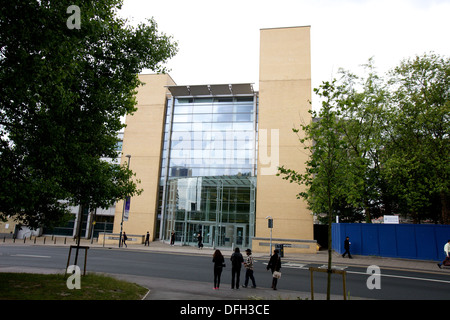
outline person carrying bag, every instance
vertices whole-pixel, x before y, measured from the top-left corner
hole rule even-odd
[[[267,266],[267,270],[271,269],[272,275],[273,275],[272,280],[272,288],[273,290],[277,290],[276,286],[277,286],[278,279],[281,278],[281,271],[280,273],[281,265],[281,259],[279,255],[279,250],[275,248],[274,253],[271,257],[269,262]]]

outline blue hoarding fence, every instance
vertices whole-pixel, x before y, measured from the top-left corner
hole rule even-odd
[[[350,250],[350,254],[363,255],[368,255],[384,257],[391,257],[412,259],[442,261],[444,257],[444,246],[450,238],[450,225],[408,224],[386,224],[342,223],[334,223],[332,226],[332,249],[341,254],[344,253],[344,240],[348,236],[351,243]]]

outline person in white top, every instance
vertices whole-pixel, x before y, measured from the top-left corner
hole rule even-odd
[[[438,263],[439,268],[443,268],[442,267],[443,264],[448,265],[444,263],[446,262],[446,261],[450,259],[450,238],[447,243],[446,243],[444,247],[444,251],[446,256],[443,262],[442,263]]]

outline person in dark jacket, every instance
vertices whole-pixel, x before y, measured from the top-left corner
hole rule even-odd
[[[352,258],[352,257],[350,253],[350,244],[351,244],[349,240],[349,237],[347,236],[345,241],[344,242],[344,247],[345,251],[343,255],[341,256],[344,257],[345,257],[346,254],[348,254],[348,256],[351,260]]]
[[[235,248],[234,252],[231,256],[230,261],[231,259],[232,269],[232,278],[231,287],[233,290],[235,286],[237,290],[238,288],[239,290],[240,277],[241,267],[244,261],[244,260],[239,248]]]
[[[213,257],[212,261],[214,264],[214,285],[213,289],[218,290],[220,286],[220,282],[222,270],[224,266],[225,262],[224,258],[220,250],[216,250],[213,255]]]
[[[203,248],[202,237],[202,236],[199,232],[197,238],[198,244],[198,248],[201,249]]]
[[[275,271],[279,272],[281,268],[281,259],[279,255],[279,250],[275,248],[274,253],[271,257],[267,266],[267,270],[271,269],[272,274],[272,276]],[[272,279],[272,286],[273,290],[277,290],[276,285],[277,287],[277,284],[278,278],[273,276]]]

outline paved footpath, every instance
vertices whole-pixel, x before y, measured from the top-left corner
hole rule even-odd
[[[213,291],[210,283],[190,281],[166,279],[151,277],[117,274],[112,274],[112,276],[141,285],[149,289],[149,293],[145,296],[146,300],[273,300],[287,300],[310,299],[310,292],[291,291],[279,289],[275,291],[267,288],[242,288],[236,290],[226,287]],[[353,259],[343,258],[339,253],[333,253],[332,261],[334,266],[354,266],[367,267],[371,265],[376,265],[383,269],[398,269],[416,271],[424,271],[441,272],[450,274],[450,269],[439,269],[434,261],[428,261],[368,256],[353,256]],[[150,246],[128,244],[128,248],[119,248],[115,246],[107,245],[103,247],[120,250],[134,250],[156,252],[213,256],[214,249],[205,247],[201,250],[195,247],[178,245],[172,246],[162,241],[151,242]],[[320,251],[314,254],[285,253],[283,264],[299,265],[304,264],[327,264],[328,258],[327,251]],[[46,246],[65,246],[74,245],[72,240],[64,242],[58,238],[58,241],[47,241]],[[22,272],[58,273],[62,270],[43,269],[39,270],[22,268]],[[253,253],[254,259],[269,260],[269,252],[265,253]],[[100,248],[103,244],[84,240],[81,245]],[[18,272],[16,268],[0,268],[0,272]],[[232,251],[228,248],[219,248],[224,255],[231,255]],[[321,301],[326,298],[324,294],[315,293],[314,298]],[[44,243],[28,241],[28,245],[41,245]],[[7,239],[6,242],[0,241],[0,245],[13,243],[11,239]],[[330,297],[335,300],[342,300],[342,295]],[[18,245],[24,245],[22,241],[16,240]]]

